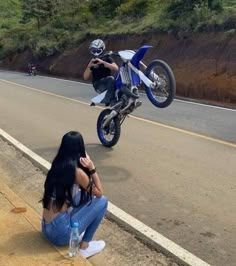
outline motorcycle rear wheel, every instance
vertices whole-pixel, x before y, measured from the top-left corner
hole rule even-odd
[[[98,137],[100,141],[104,146],[109,147],[116,145],[120,137],[121,129],[120,121],[118,117],[114,117],[109,123],[109,124],[105,126],[105,128],[102,127],[103,123],[112,110],[108,109],[104,109],[100,114],[97,120],[97,131]]]
[[[168,64],[161,60],[157,60],[153,61],[147,66],[145,74],[151,81],[155,82],[160,83],[160,86],[157,85],[157,86],[153,88],[146,86],[145,87],[146,92],[147,96],[153,105],[159,108],[164,108],[170,105],[172,102],[175,96],[176,90],[176,83],[174,75],[171,69],[168,65]]]

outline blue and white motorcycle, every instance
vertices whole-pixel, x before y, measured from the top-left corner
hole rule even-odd
[[[141,61],[146,53],[152,46],[144,45],[136,51],[130,50],[124,50],[117,52],[107,52],[111,56],[117,56],[123,61],[115,78],[115,90],[117,99],[117,103],[113,106],[109,106],[101,112],[97,120],[97,132],[99,139],[104,146],[109,147],[116,145],[120,137],[121,131],[121,126],[127,115],[131,113],[142,104],[139,98],[139,90],[142,90],[141,84],[144,84],[144,89],[148,98],[155,107],[164,108],[170,105],[175,97],[176,85],[174,74],[168,64],[160,60],[154,60],[147,66]],[[92,98],[92,105],[100,104],[104,98],[106,91]]]

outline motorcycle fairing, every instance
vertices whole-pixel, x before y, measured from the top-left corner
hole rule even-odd
[[[91,99],[91,102],[94,104],[100,104],[105,97],[106,92],[108,91],[106,89],[105,91],[100,94],[99,94]]]
[[[140,47],[136,52],[130,61],[131,64],[139,70],[140,67],[139,66],[140,62],[143,58],[145,54],[148,49],[152,48],[152,46],[147,45],[143,45],[145,46]],[[131,73],[132,81],[133,86],[137,86],[141,84],[140,76],[131,69]]]
[[[121,50],[123,51],[119,51],[118,53],[121,58],[124,62],[130,61],[133,57],[135,55],[135,51],[131,50]]]
[[[140,62],[143,58],[148,49],[152,48],[152,46],[147,45],[143,45],[145,46],[140,47],[133,56],[131,60],[130,61],[134,67],[135,66],[138,70],[139,68],[139,64]]]

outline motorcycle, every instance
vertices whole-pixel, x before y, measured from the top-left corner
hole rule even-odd
[[[36,76],[37,72],[36,66],[34,65],[29,65],[28,68],[28,72],[30,76],[33,76],[31,75]]]
[[[137,108],[142,105],[140,98],[139,92],[142,88],[142,84],[144,85],[144,89],[148,98],[153,105],[159,108],[164,108],[170,105],[175,97],[176,87],[175,77],[171,69],[166,62],[159,60],[154,60],[147,66],[141,61],[146,53],[152,46],[144,45],[136,51],[130,50],[124,50],[116,52],[109,51],[105,56],[108,55],[118,57],[123,61],[115,78],[115,93],[117,101],[115,104],[111,104],[100,113],[97,120],[97,134],[100,141],[104,146],[109,147],[116,145],[119,140],[121,132],[121,126],[127,116]],[[106,92],[105,90],[104,92],[91,99],[91,105],[101,104],[105,96]],[[143,71],[139,70],[143,67]]]

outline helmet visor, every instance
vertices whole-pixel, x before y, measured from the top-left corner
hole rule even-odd
[[[103,51],[103,49],[93,48],[90,49],[91,54],[96,55],[94,56],[99,56]]]

